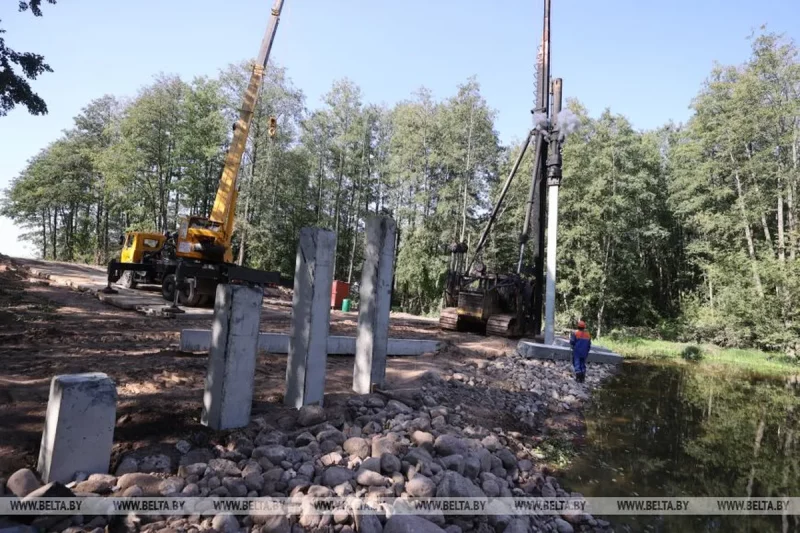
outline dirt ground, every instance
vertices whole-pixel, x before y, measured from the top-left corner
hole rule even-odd
[[[51,378],[64,373],[105,372],[116,382],[119,393],[113,462],[121,453],[139,449],[168,448],[179,439],[188,439],[198,445],[214,442],[221,436],[199,424],[207,356],[178,352],[179,331],[184,328],[210,328],[211,315],[184,317],[179,320],[152,317],[106,305],[90,293],[32,277],[20,261],[0,257],[0,477],[36,462]],[[418,378],[429,369],[440,373],[461,369],[480,360],[504,355],[516,345],[513,341],[462,333],[441,333],[435,320],[409,315],[392,315],[390,335],[397,338],[426,338],[444,341],[441,352],[418,357],[393,357],[388,360],[387,388],[396,391],[418,387]],[[257,361],[253,414],[281,417],[289,411],[282,404],[286,355],[261,354]],[[325,404],[330,407],[342,402],[351,394],[353,357],[328,356]],[[261,331],[289,332],[291,307],[274,299],[263,306]],[[355,335],[357,313],[331,312],[331,335]],[[480,413],[489,426],[515,422],[503,413]],[[87,266],[85,283],[97,283],[95,270]],[[78,269],[69,274],[82,284]]]

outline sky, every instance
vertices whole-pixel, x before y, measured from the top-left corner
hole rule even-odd
[[[469,77],[475,75],[490,106],[497,111],[496,128],[504,144],[522,138],[530,126],[536,49],[541,35],[542,0],[286,0],[271,57],[287,69],[296,86],[305,91],[307,108],[316,108],[335,80],[348,77],[361,87],[364,101],[390,104],[408,98],[420,86],[428,87],[437,98],[447,98]],[[44,17],[16,12],[17,2],[5,0],[0,7],[0,24],[8,47],[42,54],[55,72],[44,74],[31,85],[48,104],[47,116],[31,116],[21,107],[0,118],[0,190],[25,167],[26,161],[72,125],[72,118],[91,100],[107,94],[131,98],[158,73],[178,74],[187,81],[196,76],[213,76],[228,64],[255,57],[269,17],[272,0],[141,0],[122,2],[103,0],[58,0],[57,5],[43,4]],[[748,58],[750,44],[746,37],[763,24],[800,42],[800,1],[791,0],[552,0],[552,75],[564,79],[564,96],[578,98],[594,116],[609,108],[628,117],[636,128],[646,129],[690,118],[689,104],[715,63],[740,64]],[[0,218],[0,253],[27,257],[34,252],[16,239],[20,231],[7,219]]]

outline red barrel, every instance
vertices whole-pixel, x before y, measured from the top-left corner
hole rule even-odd
[[[344,299],[348,298],[350,289],[350,284],[342,281],[338,281],[334,280],[332,284],[331,301],[331,307],[335,309],[340,309],[342,305]]]

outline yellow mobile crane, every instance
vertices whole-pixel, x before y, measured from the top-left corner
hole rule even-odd
[[[241,282],[260,284],[281,282],[279,273],[256,270],[233,264],[231,243],[238,194],[237,179],[253,115],[283,6],[283,0],[275,0],[268,25],[244,97],[238,121],[233,125],[233,137],[227,152],[219,185],[210,217],[190,216],[182,218],[176,233],[127,232],[120,240],[123,247],[119,260],[112,260],[108,266],[108,284],[104,292],[115,292],[110,285],[120,280],[123,286],[134,289],[138,283],[160,283],[164,299],[173,302],[172,310],[178,311],[178,303],[190,306],[202,305],[214,296],[218,283]],[[270,136],[275,134],[275,118],[270,118]]]

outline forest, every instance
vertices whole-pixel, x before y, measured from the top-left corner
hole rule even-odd
[[[592,117],[577,98],[567,103],[582,125],[566,142],[560,208],[558,275],[558,323],[566,328],[582,317],[597,336],[630,333],[794,353],[800,350],[800,276],[797,184],[800,179],[800,71],[795,42],[765,30],[751,37],[752,53],[741,65],[715,65],[691,103],[692,117],[684,124],[671,123],[650,131],[637,130],[628,119],[608,109]],[[234,250],[238,263],[292,275],[299,228],[314,225],[337,231],[335,277],[357,282],[362,259],[364,220],[370,214],[390,214],[398,222],[399,240],[394,297],[398,308],[412,313],[435,313],[440,305],[448,259],[441,245],[461,239],[474,244],[520,146],[503,146],[494,127],[495,113],[475,78],[465,80],[448,98],[437,100],[423,87],[392,107],[365,102],[358,85],[347,78],[335,81],[319,106],[311,106],[284,67],[272,63],[263,86],[239,180],[240,189]],[[19,224],[42,258],[104,264],[119,252],[118,235],[129,229],[169,231],[184,214],[207,214],[213,201],[230,132],[252,67],[245,62],[228,66],[216,76],[185,80],[162,73],[132,97],[110,95],[88,102],[61,137],[34,155],[4,193],[1,212]],[[509,269],[515,262],[532,164],[525,159],[482,259],[492,269]],[[268,135],[270,116],[278,119],[276,135]]]

